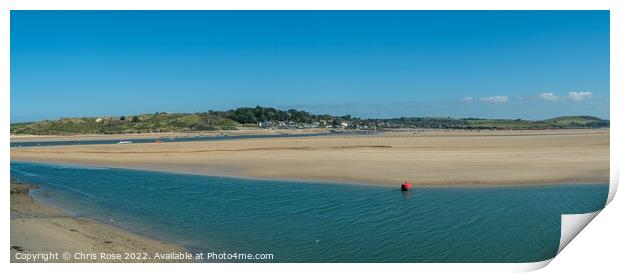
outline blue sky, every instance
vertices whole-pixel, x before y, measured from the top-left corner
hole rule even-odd
[[[11,122],[17,122],[66,117],[120,115],[156,112],[198,112],[257,105],[308,110],[315,113],[346,114],[364,117],[434,116],[542,119],[562,115],[592,115],[609,119],[609,13],[605,11],[11,11]]]

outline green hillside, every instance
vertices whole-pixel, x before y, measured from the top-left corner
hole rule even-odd
[[[230,130],[235,128],[240,124],[230,119],[205,113],[189,114],[179,114],[158,113],[154,114],[143,114],[134,116],[130,116],[94,118],[90,117],[84,118],[64,118],[57,120],[47,120],[38,122],[11,124],[11,134],[57,135],[80,134],[107,134],[130,133],[157,132],[184,131]]]
[[[555,124],[566,125],[570,125],[581,126],[596,123],[607,122],[604,120],[600,119],[596,117],[588,116],[560,116],[562,117],[558,117],[546,120],[544,121],[549,122]]]
[[[214,130],[233,130],[240,126],[259,126],[265,128],[295,129],[306,128],[331,128],[373,130],[379,129],[419,128],[462,129],[474,130],[481,129],[503,130],[522,129],[598,128],[609,127],[609,121],[589,116],[565,116],[544,120],[496,119],[433,117],[405,117],[385,119],[362,119],[348,115],[344,116],[319,115],[294,109],[286,110],[279,110],[274,108],[257,106],[239,108],[226,111],[211,111],[204,113],[178,113],[172,114],[166,113],[144,114],[132,116],[110,117],[63,118],[58,120],[47,120],[36,122],[11,124],[11,134],[56,135],[85,134],[114,134],[125,133],[205,131]]]

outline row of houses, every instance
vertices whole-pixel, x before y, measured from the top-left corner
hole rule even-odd
[[[261,128],[270,129],[316,129],[320,128],[349,129],[374,130],[379,127],[376,126],[356,123],[351,123],[347,121],[337,121],[335,122],[331,120],[330,121],[320,120],[320,121],[305,123],[301,123],[290,121],[265,121],[257,122],[257,126]]]
[[[345,121],[338,122],[337,124],[332,121],[321,120],[313,122],[306,123],[302,123],[291,121],[261,121],[256,124],[262,128],[292,129],[325,128],[349,128],[351,127],[349,123]]]

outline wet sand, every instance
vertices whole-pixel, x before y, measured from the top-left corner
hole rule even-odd
[[[610,137],[608,129],[576,129],[572,130],[473,131],[451,130],[403,130],[374,135],[333,135],[323,137],[248,139],[200,142],[93,145],[15,148],[11,148],[11,160],[60,163],[154,170],[223,176],[310,181],[318,181],[391,185],[409,181],[416,185],[453,186],[466,185],[519,185],[565,183],[606,183],[609,179],[609,149]]]
[[[102,259],[100,253],[117,254],[124,256],[124,253],[146,253],[153,258],[155,253],[185,252],[185,248],[140,236],[115,227],[88,219],[71,217],[61,210],[41,203],[31,198],[28,194],[28,190],[35,187],[34,185],[11,182],[10,207],[11,212],[10,223],[11,262],[45,262],[44,256],[40,256],[37,260],[31,261],[24,260],[26,254],[60,253],[56,255],[47,255],[47,262],[180,262],[181,260],[152,260],[123,259],[119,260],[110,258]],[[79,252],[86,254],[91,253],[95,254],[95,259],[84,258],[76,259],[74,254]],[[70,258],[65,260],[62,255],[65,251],[71,254]]]

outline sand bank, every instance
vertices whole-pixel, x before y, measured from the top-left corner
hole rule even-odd
[[[11,159],[20,161],[51,162],[155,170],[225,176],[294,180],[342,182],[390,185],[410,181],[418,185],[503,185],[557,183],[603,183],[609,181],[609,149],[610,137],[608,129],[577,130],[507,131],[436,131],[432,130],[412,131],[400,131],[376,135],[359,136],[347,135],[277,139],[247,139],[201,142],[93,145],[17,148],[11,148]]]
[[[32,199],[28,194],[28,190],[34,186],[31,185],[11,182],[10,204],[11,214],[10,224],[11,262],[27,262],[24,258],[29,257],[32,262],[59,262],[171,262],[176,260],[144,260],[130,259],[114,260],[110,257],[106,259],[101,259],[99,254],[104,253],[126,255],[123,253],[148,253],[152,256],[157,253],[186,252],[182,247],[146,238],[106,224],[87,219],[70,217],[59,209],[45,205]],[[95,253],[95,259],[82,258],[74,253]],[[62,256],[64,252],[70,253],[70,258],[65,260]],[[50,253],[58,253],[58,255],[48,255]]]

